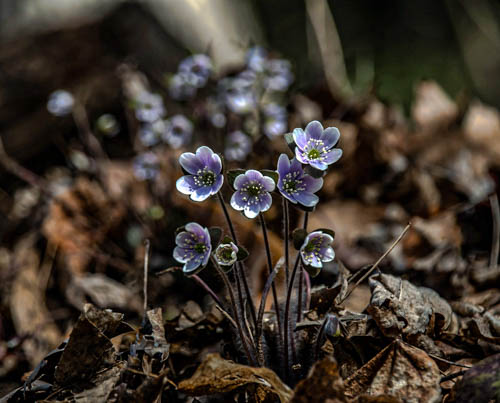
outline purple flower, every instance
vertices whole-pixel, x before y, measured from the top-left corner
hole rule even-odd
[[[152,123],[145,123],[140,127],[138,135],[141,142],[144,146],[149,147],[156,146],[159,142],[161,137],[166,130],[166,126],[164,121],[160,119]]]
[[[288,60],[282,59],[275,59],[267,61],[266,70],[266,76],[264,79],[264,85],[267,89],[275,91],[286,91],[292,83],[294,79],[293,73],[291,71],[291,64]]]
[[[313,207],[318,203],[319,199],[314,193],[318,191],[323,185],[323,178],[315,178],[305,173],[299,161],[295,158],[290,161],[286,154],[281,154],[278,161],[278,171],[279,176],[278,185],[278,189],[283,196],[295,204],[298,203],[308,207]]]
[[[335,256],[334,250],[331,245],[333,241],[333,237],[321,231],[316,231],[307,235],[300,250],[301,259],[305,265],[314,267],[315,268],[322,268],[324,262],[329,262],[333,260]]]
[[[225,244],[220,244],[216,249],[215,254],[215,258],[218,264],[224,266],[230,266],[234,264],[237,260],[237,254],[239,250],[237,246],[232,242]]]
[[[139,94],[135,100],[135,113],[136,117],[139,121],[146,122],[154,122],[161,118],[165,115],[166,111],[164,106],[162,97],[160,95],[151,93],[146,91],[144,91]]]
[[[206,103],[207,115],[212,125],[218,128],[221,128],[225,126],[227,121],[224,111],[224,100],[221,100],[216,97],[208,97]]]
[[[226,143],[226,147],[224,153],[227,160],[232,161],[243,161],[252,150],[252,142],[249,136],[240,131],[234,131],[227,136]]]
[[[246,63],[248,68],[256,72],[260,72],[264,71],[267,58],[267,53],[265,49],[259,46],[256,46],[249,49],[246,55]]]
[[[71,113],[74,105],[74,99],[71,93],[67,91],[63,90],[57,90],[50,94],[47,104],[47,110],[53,115],[60,117],[65,116]]]
[[[133,171],[135,176],[140,180],[149,180],[154,179],[157,174],[159,170],[159,164],[158,157],[154,153],[150,152],[145,152],[147,153],[140,154],[135,157],[133,163]]]
[[[297,159],[304,164],[308,164],[317,169],[322,170],[326,170],[330,164],[334,163],[340,159],[342,155],[342,150],[337,148],[333,148],[339,140],[340,134],[339,130],[334,127],[330,127],[325,130],[319,121],[311,121],[306,127],[305,131],[298,128],[293,131],[293,137],[297,146],[295,152]]]
[[[166,127],[162,137],[172,148],[177,149],[187,144],[191,141],[193,130],[193,123],[184,116],[179,114],[173,116],[165,121]]]
[[[183,176],[177,180],[176,185],[178,191],[182,193],[190,196],[191,200],[200,202],[217,193],[222,186],[224,178],[221,173],[222,169],[222,163],[220,157],[208,147],[202,146],[197,149],[196,154],[190,153],[184,153],[179,157],[179,161],[183,169],[188,172],[188,175]]]
[[[196,223],[192,222],[185,226],[186,231],[180,232],[176,237],[176,246],[173,253],[174,259],[181,263],[184,263],[183,272],[189,274],[193,273],[199,267],[205,267],[209,259],[211,251],[211,244],[210,235],[208,229],[203,227]]]
[[[193,75],[186,73],[181,72],[174,75],[169,79],[168,84],[169,95],[176,100],[185,100],[193,98],[196,95],[197,89],[195,85],[195,81]]]
[[[222,83],[224,87],[226,106],[232,111],[237,114],[246,114],[256,107],[257,103],[257,97],[254,89],[255,73],[248,71],[244,71],[235,78],[226,80]]]
[[[191,80],[195,87],[200,88],[205,86],[212,71],[212,63],[209,57],[203,54],[195,54],[184,59],[179,65],[178,71],[185,74],[189,74],[192,76]]]
[[[272,203],[272,198],[269,192],[272,192],[275,188],[275,183],[271,178],[263,175],[258,171],[254,170],[248,170],[244,173],[237,176],[234,182],[234,187],[237,191],[232,195],[230,203],[233,208],[238,211],[243,211],[243,214],[248,218],[254,218],[261,212],[267,211],[270,207]]]
[[[286,109],[282,106],[278,104],[274,103],[269,103],[263,107],[263,113],[265,117],[264,121],[263,130],[266,135],[271,139],[277,136],[284,134],[287,130],[288,126]]]

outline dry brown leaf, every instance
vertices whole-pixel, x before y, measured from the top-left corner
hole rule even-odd
[[[82,380],[89,379],[106,364],[112,364],[115,352],[113,345],[109,338],[116,336],[114,333],[118,328],[124,315],[104,310],[100,310],[89,304],[85,304],[83,313],[80,316],[73,330],[55,371],[55,379],[58,384],[62,385],[75,380]]]
[[[147,317],[151,324],[152,328],[152,336],[144,336],[146,343],[144,350],[146,353],[152,357],[157,354],[161,354],[161,361],[165,360],[169,357],[170,346],[165,337],[165,331],[163,322],[162,309],[160,308],[155,308],[155,309],[147,311]]]
[[[416,92],[416,96],[412,111],[412,116],[419,128],[425,131],[431,131],[445,127],[456,119],[458,115],[458,107],[444,91],[439,85],[431,81],[424,81],[418,85]]]
[[[369,283],[372,290],[372,296],[368,310],[375,320],[383,333],[390,337],[398,337],[402,334],[406,335],[427,334],[434,314],[440,314],[439,330],[448,330],[453,321],[453,313],[450,305],[434,291],[424,287],[417,287],[407,281],[391,275],[380,274],[370,277]]]
[[[10,310],[17,334],[21,336],[25,335],[29,336],[23,343],[23,348],[32,365],[36,365],[48,352],[56,347],[61,341],[62,337],[49,312],[45,305],[44,290],[40,289],[39,278],[39,255],[33,247],[34,239],[31,235],[18,242],[13,254],[13,265],[16,269],[17,275],[12,285],[10,300]]]
[[[438,402],[442,393],[439,384],[441,376],[439,369],[435,363],[424,351],[409,345],[399,340],[395,340],[345,381],[346,396],[353,398],[361,394],[367,394],[373,396],[386,394],[397,398],[405,402]]]
[[[343,381],[339,374],[336,363],[333,357],[329,356],[315,363],[311,369],[306,379],[301,380],[296,386],[294,392],[291,403],[339,403],[346,402],[344,394],[344,390]]]
[[[491,154],[498,159],[500,156],[500,114],[495,108],[484,105],[479,102],[475,102],[468,109],[463,122],[463,128],[466,138],[479,147],[487,154]]]
[[[292,395],[291,389],[281,381],[279,377],[271,370],[267,368],[255,368],[235,363],[224,359],[218,354],[208,354],[191,378],[183,381],[178,386],[179,391],[183,392],[191,396],[201,396],[213,394],[224,393],[239,390],[247,390],[254,402],[270,402],[279,401],[283,403],[288,402]]]
[[[108,401],[108,398],[113,391],[115,385],[121,377],[122,370],[119,366],[115,366],[99,374],[92,380],[93,388],[90,388],[74,395],[75,402],[82,403],[86,403],[103,402]]]

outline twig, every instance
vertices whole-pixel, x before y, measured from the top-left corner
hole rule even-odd
[[[451,380],[460,376],[464,375],[467,371],[463,370],[441,377],[443,378],[440,379],[440,383]]]
[[[214,291],[197,275],[195,274],[190,276],[212,297],[216,304],[220,305],[222,307],[223,305],[221,301]]]
[[[148,277],[149,261],[150,245],[150,241],[151,240],[147,239],[144,241],[145,249],[144,261],[143,284],[143,294],[144,298],[143,311],[143,322],[147,321],[146,320],[148,301]]]
[[[498,261],[500,249],[500,208],[497,194],[495,193],[489,197],[489,199],[491,206],[493,221],[492,246],[490,257],[490,267],[494,267],[498,265]]]
[[[429,353],[427,353],[430,357],[436,360],[441,361],[448,364],[452,365],[469,369],[473,367],[465,364],[463,364],[457,363],[443,358],[433,354]]]
[[[339,302],[339,306],[343,302],[350,296],[354,289],[370,275],[378,266],[382,261],[393,249],[401,240],[410,228],[412,223],[409,223],[404,229],[397,239],[395,240],[389,248],[377,261],[355,284],[342,300]]]
[[[227,318],[234,327],[236,329],[237,329],[237,325],[233,318],[230,315],[227,311],[218,304],[215,304],[215,307],[220,311],[223,316]]]

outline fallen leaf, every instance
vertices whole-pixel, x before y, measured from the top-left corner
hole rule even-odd
[[[158,308],[152,310],[147,311],[147,317],[152,327],[152,336],[146,335],[145,334],[144,338],[146,342],[144,349],[145,352],[152,357],[157,354],[161,354],[161,362],[167,359],[169,355],[170,346],[165,337],[165,331],[163,322],[162,309]]]
[[[339,403],[346,402],[344,394],[344,390],[343,381],[339,374],[334,358],[330,356],[326,357],[315,363],[306,379],[301,380],[296,386],[294,392],[291,403]]]
[[[291,389],[283,383],[277,375],[271,370],[267,368],[255,368],[238,364],[228,360],[224,360],[219,354],[208,354],[191,378],[183,381],[178,386],[179,391],[183,392],[191,396],[201,396],[213,394],[224,393],[244,389],[252,392],[255,402],[268,402],[279,401],[283,403],[288,402],[292,395]]]
[[[353,398],[361,394],[367,394],[373,396],[386,394],[397,398],[405,402],[438,402],[441,396],[441,391],[439,383],[441,377],[439,369],[436,364],[424,351],[409,345],[399,340],[395,340],[352,375],[344,383],[347,397]]]
[[[60,386],[72,381],[88,379],[105,365],[112,364],[115,352],[113,345],[109,338],[116,336],[115,332],[118,328],[124,315],[104,310],[100,310],[89,304],[85,304],[83,313],[80,316],[72,331],[67,345],[55,370],[55,380]]]

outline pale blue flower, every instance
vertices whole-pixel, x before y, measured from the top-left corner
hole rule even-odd
[[[305,265],[314,267],[319,269],[323,267],[323,263],[329,262],[333,260],[335,256],[334,250],[331,245],[333,241],[333,237],[330,235],[321,231],[315,231],[307,235],[300,250],[301,259]]]
[[[252,150],[252,141],[249,136],[248,136],[241,131],[235,131],[226,136],[226,147],[224,153],[225,158],[230,161],[243,161]]]
[[[163,138],[172,148],[177,149],[188,144],[191,140],[194,127],[192,122],[183,115],[178,114],[173,116],[165,121],[166,128],[163,134]]]
[[[57,90],[50,94],[47,104],[47,110],[53,115],[60,117],[65,116],[71,114],[74,104],[74,99],[71,93],[67,91],[63,90]]]
[[[233,208],[238,211],[243,211],[243,214],[248,218],[255,218],[260,212],[264,212],[268,210],[272,203],[272,198],[269,192],[272,192],[275,188],[275,183],[271,178],[263,175],[258,171],[254,170],[248,170],[244,173],[237,176],[234,182],[234,187],[236,191],[232,196],[230,203]]]
[[[185,231],[179,233],[176,237],[176,247],[174,248],[173,257],[180,263],[184,263],[183,272],[187,274],[190,274],[197,270],[201,266],[202,268],[206,266],[210,257],[211,249],[211,241],[208,229],[194,222],[190,222],[185,227]]]

